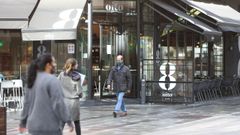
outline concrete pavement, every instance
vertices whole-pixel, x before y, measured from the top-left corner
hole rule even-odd
[[[229,114],[214,116],[209,118],[193,121],[181,124],[171,126],[155,129],[156,130],[152,132],[145,135],[239,135],[240,127],[240,123],[239,118],[240,114],[239,112],[237,113]]]
[[[85,102],[81,102],[81,120],[82,134],[85,135],[154,135],[205,135],[240,135],[240,97],[231,97],[233,98],[228,98],[214,101],[210,101],[206,103],[199,103],[188,105],[184,105],[180,104],[176,105],[166,104],[161,105],[157,104],[146,104],[144,105],[138,104],[138,101],[131,100],[127,100],[128,117],[122,117],[112,118],[112,112],[114,105],[114,100],[90,101]],[[8,113],[8,124],[7,122],[8,130],[8,135],[16,135],[19,116],[19,113]],[[74,135],[74,133],[69,133],[67,129],[63,130],[65,135]]]

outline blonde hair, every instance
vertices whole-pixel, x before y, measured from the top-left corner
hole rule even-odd
[[[64,72],[65,71],[68,69],[69,69],[70,66],[72,68],[68,71],[72,71],[77,64],[77,60],[74,58],[70,58],[68,59],[67,59],[63,68]]]

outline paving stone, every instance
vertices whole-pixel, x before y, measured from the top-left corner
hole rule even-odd
[[[128,115],[125,117],[121,117],[113,118],[112,114],[115,102],[115,100],[110,99],[106,99],[102,101],[97,100],[95,101],[81,101],[81,120],[82,134],[85,135],[155,135],[160,135],[158,134],[167,135],[210,135],[214,134],[219,135],[238,135],[240,131],[240,97],[232,97],[230,98],[221,99],[204,103],[198,103],[186,105],[182,104],[143,104],[145,105],[138,104],[138,100],[127,99],[126,103],[128,111]],[[7,135],[16,135],[18,132],[19,112],[9,112],[7,116]],[[67,127],[64,131],[64,135],[74,135],[74,133],[69,133]]]

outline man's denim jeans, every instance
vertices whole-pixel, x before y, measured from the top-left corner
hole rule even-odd
[[[117,95],[117,104],[115,106],[114,112],[119,112],[121,108],[121,111],[126,112],[127,112],[123,99],[125,93],[123,92],[117,92],[116,97]]]

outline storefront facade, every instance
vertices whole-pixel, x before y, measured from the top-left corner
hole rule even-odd
[[[126,1],[98,0],[100,1],[93,1],[93,34],[92,65],[92,73],[93,71],[92,80],[92,89],[94,90],[90,96],[100,96],[101,98],[108,97],[113,97],[114,93],[106,89],[106,80],[108,76],[110,70],[113,65],[115,65],[115,59],[116,55],[120,54],[124,56],[124,61],[125,65],[129,67],[132,74],[133,80],[133,85],[132,92],[127,96],[136,98],[138,96],[137,85],[137,75],[138,66],[137,57],[138,59],[137,52],[137,11],[136,0]],[[87,17],[87,13],[83,14],[80,22],[79,37],[80,37],[77,42],[81,48],[81,52],[79,54],[79,58],[81,62],[82,67],[81,71],[87,73],[88,68],[87,67],[87,38],[87,26],[86,21]]]
[[[1,59],[0,64],[1,64],[0,68],[0,72],[4,75],[6,79],[20,78],[21,76],[22,75],[26,73],[26,68],[29,63],[32,59],[32,45],[27,44],[23,44],[21,37],[21,32],[18,30],[0,30],[0,40],[1,44],[0,51],[0,57]]]
[[[184,1],[150,0],[148,1],[138,0],[92,0],[93,7],[92,58],[92,68],[88,67],[87,4],[85,6],[80,16],[74,11],[71,15],[79,16],[79,22],[76,31],[76,39],[62,34],[55,35],[64,39],[50,39],[54,36],[38,36],[43,38],[42,40],[38,39],[30,34],[48,33],[45,27],[40,30],[33,29],[15,30],[0,30],[0,48],[1,62],[0,71],[5,75],[14,78],[20,78],[25,79],[27,67],[32,60],[42,53],[49,52],[55,56],[57,61],[57,74],[61,71],[66,59],[70,57],[75,57],[79,62],[79,69],[82,73],[87,75],[87,80],[92,82],[92,89],[88,90],[84,85],[84,97],[89,98],[98,97],[102,98],[113,97],[114,93],[106,89],[106,79],[111,68],[115,63],[115,57],[119,54],[123,54],[125,64],[129,67],[133,78],[133,83],[132,92],[126,96],[133,98],[141,98],[140,94],[143,78],[146,82],[146,96],[147,102],[193,102],[193,85],[195,80],[205,78],[209,78],[222,76],[229,78],[240,73],[238,67],[228,65],[239,65],[239,58],[238,46],[239,44],[238,31],[233,31],[229,25],[218,25],[217,21],[213,19],[213,16],[204,14],[200,9],[192,7],[193,5]],[[88,80],[88,70],[92,70],[92,80]],[[32,26],[37,25],[38,19],[33,17],[33,21]],[[61,32],[69,31],[68,29]],[[232,62],[228,60],[232,58]]]
[[[28,64],[29,65],[33,59],[37,58],[37,56],[47,52],[52,53],[55,57],[57,61],[57,74],[61,71],[65,61],[67,58],[76,56],[75,41],[41,41],[27,42],[23,42],[21,38],[21,31],[17,30],[0,30],[0,45],[0,54],[1,58],[0,63],[0,70],[7,80],[16,79],[21,79],[25,80],[26,78]]]
[[[140,62],[142,66],[141,71],[142,78],[146,79],[146,102],[194,102],[194,83],[200,80],[212,81],[211,79],[221,78],[228,79],[238,75],[238,67],[233,65],[238,65],[239,52],[237,52],[238,48],[238,36],[239,30],[234,28],[234,23],[227,17],[223,19],[225,16],[223,12],[222,15],[206,9],[208,8],[217,9],[228,10],[235,14],[239,15],[238,11],[234,11],[229,7],[220,5],[205,3],[192,2],[181,0],[183,1],[148,0],[150,1],[142,1],[142,17],[141,30],[143,33],[140,38],[140,43],[143,54]],[[219,17],[224,21],[218,23],[215,19]],[[207,7],[204,9],[197,7]],[[228,23],[232,23],[232,25],[228,25]]]
[[[4,75],[8,80],[15,79],[22,79],[25,83],[26,77],[27,68],[31,61],[40,55],[44,53],[52,53],[55,57],[57,61],[56,75],[62,70],[65,60],[70,57],[76,57],[77,52],[76,47],[77,32],[77,27],[81,14],[87,0],[77,1],[79,0],[71,0],[68,4],[64,4],[63,5],[64,1],[59,2],[49,1],[42,1],[40,2],[36,0],[24,0],[17,3],[11,3],[11,1],[5,1],[1,3],[0,9],[3,14],[0,14],[0,53],[1,57],[0,66],[0,73]]]
[[[127,96],[140,98],[141,82],[142,78],[146,80],[146,94],[148,102],[193,102],[193,84],[196,79],[203,78],[210,78],[222,76],[229,77],[236,73],[236,69],[225,67],[225,63],[229,57],[226,48],[230,44],[239,40],[234,39],[227,41],[226,35],[234,37],[238,31],[230,32],[231,30],[221,29],[218,25],[214,25],[214,20],[211,16],[205,15],[194,8],[189,3],[159,0],[141,1],[101,0],[103,1],[93,1],[93,74],[94,94],[99,93],[100,97],[110,97],[114,94],[107,90],[104,85],[111,66],[115,63],[114,59],[117,54],[123,54],[125,58],[125,63],[132,71],[134,80],[134,85],[133,92]],[[84,69],[87,69],[86,59],[87,47],[87,26],[85,22],[87,15],[84,14],[80,26],[80,37],[79,44],[81,44],[82,51],[79,55]],[[184,10],[189,10],[187,15]],[[234,63],[238,63],[237,59]],[[205,19],[198,18],[199,16]]]

